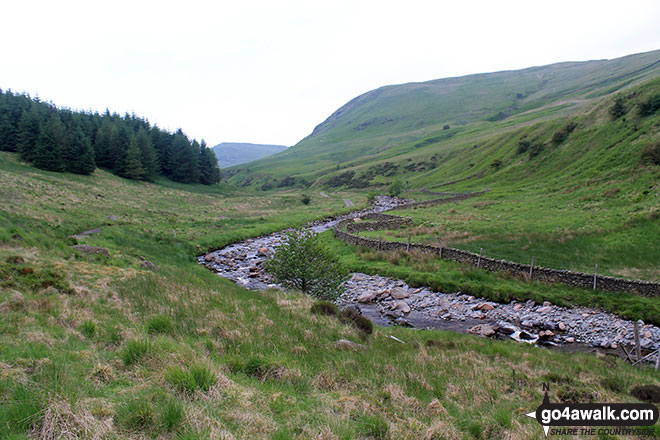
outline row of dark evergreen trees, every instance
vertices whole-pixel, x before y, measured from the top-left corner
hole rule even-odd
[[[151,180],[160,175],[179,182],[190,183],[214,184],[220,182],[220,171],[215,153],[202,141],[190,140],[180,129],[174,133],[152,126],[146,119],[127,114],[122,117],[107,110],[104,114],[74,111],[64,108],[58,108],[54,105],[29,96],[0,90],[0,150],[19,152],[21,158],[42,169],[60,172],[67,171],[79,174],[91,174],[97,166],[110,170],[123,177],[139,180]]]

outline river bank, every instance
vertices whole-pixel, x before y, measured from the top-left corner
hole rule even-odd
[[[335,301],[342,307],[353,307],[380,326],[400,325],[418,328],[436,328],[474,334],[486,337],[510,338],[521,342],[549,346],[571,346],[623,352],[620,347],[634,344],[633,329],[634,323],[606,312],[585,307],[561,307],[547,302],[540,304],[531,301],[503,304],[456,292],[435,292],[428,288],[412,288],[402,281],[376,275],[353,273],[346,283],[344,293]],[[264,263],[284,238],[287,230],[264,236],[239,242],[199,257],[200,264],[248,289],[261,290],[279,287],[263,269]],[[410,203],[409,200],[380,196],[371,208],[336,218],[312,223],[308,227],[318,233],[333,228],[339,221],[362,216],[368,213],[381,212]],[[644,350],[653,350],[660,347],[660,328],[649,324],[641,324],[641,345]]]

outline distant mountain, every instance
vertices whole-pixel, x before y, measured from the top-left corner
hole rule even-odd
[[[236,143],[224,142],[212,147],[218,159],[220,168],[225,168],[240,164],[249,162],[269,156],[278,153],[287,149],[287,146],[243,143]]]

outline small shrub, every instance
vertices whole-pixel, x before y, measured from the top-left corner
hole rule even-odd
[[[638,104],[638,108],[640,116],[644,117],[649,116],[660,110],[660,94],[657,94],[650,97],[644,101]]]
[[[146,341],[142,341],[130,340],[127,345],[123,351],[121,356],[123,361],[126,366],[130,366],[140,361],[144,355],[150,351],[150,344]]]
[[[144,396],[138,396],[131,399],[118,408],[117,417],[120,424],[129,429],[142,429],[154,425],[154,411],[152,406],[148,399]]]
[[[335,316],[339,314],[339,310],[337,306],[333,303],[326,301],[317,301],[311,306],[310,311],[311,313],[331,316]]]
[[[530,146],[530,147],[528,151],[529,157],[532,158],[536,156],[542,152],[545,146],[541,143],[535,143]]]
[[[306,194],[303,194],[301,197],[301,203],[304,205],[309,205],[309,204],[311,200],[310,196]]]
[[[518,141],[517,153],[518,155],[522,154],[528,151],[531,146],[531,142],[526,139],[522,139]]]
[[[446,124],[443,126],[443,130],[448,130],[450,129],[450,125]]]
[[[96,325],[93,321],[87,320],[80,325],[78,329],[83,335],[90,339],[94,337],[96,333]]]
[[[642,401],[653,403],[660,403],[660,386],[656,385],[641,385],[635,387],[631,389],[630,394],[634,397]]]
[[[367,335],[373,333],[373,323],[369,319],[365,317],[355,310],[350,308],[342,310],[341,315],[342,321],[350,323]]]
[[[490,165],[490,167],[494,168],[495,170],[499,170],[503,165],[502,161],[499,159],[495,159]]]
[[[625,114],[627,110],[626,110],[625,106],[621,97],[617,97],[614,103],[611,108],[610,106],[609,113],[611,117],[613,121],[619,118]]]
[[[654,143],[645,145],[641,153],[641,159],[642,163],[650,165],[660,165],[660,142],[656,142]]]
[[[148,333],[153,333],[172,334],[174,329],[172,322],[169,316],[163,315],[154,315],[149,318],[147,322],[146,327]]]
[[[553,145],[557,146],[564,142],[577,126],[577,123],[571,122],[561,129],[553,134],[551,141]]]
[[[376,191],[371,191],[367,193],[367,200],[369,204],[373,203],[375,199],[378,194]]]

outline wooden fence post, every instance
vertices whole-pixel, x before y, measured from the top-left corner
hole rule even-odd
[[[534,257],[533,255],[531,258],[531,261],[529,275],[529,279],[531,280],[533,275]]]
[[[640,320],[634,322],[634,330],[635,348],[636,360],[640,361],[641,357],[641,353],[640,338],[639,332],[640,334]]]
[[[408,240],[406,250],[408,252],[410,247],[411,241],[411,236],[409,233],[408,238]]]
[[[598,266],[596,263],[595,268],[595,270],[593,282],[593,290],[597,289],[596,288],[597,278],[597,274]]]
[[[480,264],[483,248],[480,248],[480,251],[477,263],[477,268],[481,267],[480,266]]]

